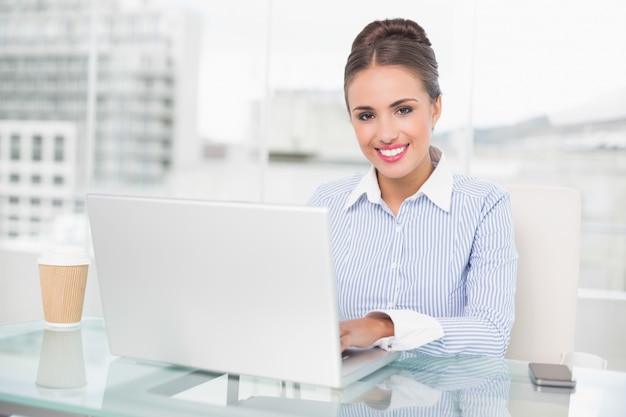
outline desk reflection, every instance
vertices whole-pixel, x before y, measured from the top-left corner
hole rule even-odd
[[[36,384],[42,395],[59,396],[75,396],[80,395],[83,387],[87,385],[81,329],[44,329],[40,352]]]
[[[463,357],[435,358],[424,355],[408,353],[390,366],[395,372],[376,384],[371,389],[346,403],[342,404],[340,416],[460,416],[499,416],[508,415],[508,400],[510,384],[509,369],[505,360],[495,358]]]
[[[456,416],[461,415],[494,416],[508,415],[507,407],[510,383],[509,368],[504,359],[468,357],[435,358],[424,355],[404,354],[399,360],[341,390],[337,390],[264,379],[188,370],[146,366],[139,373],[136,363],[122,359],[111,364],[103,405],[106,410],[123,410],[133,403],[150,404],[162,408],[208,411],[212,408],[232,407],[268,411],[275,415],[319,416]],[[132,372],[136,377],[130,380],[126,377]]]

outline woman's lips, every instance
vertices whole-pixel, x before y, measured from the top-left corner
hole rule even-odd
[[[408,144],[400,145],[377,148],[376,149],[381,159],[386,162],[394,162],[402,158],[405,154],[408,148]]]

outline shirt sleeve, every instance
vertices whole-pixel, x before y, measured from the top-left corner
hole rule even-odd
[[[395,351],[410,350],[415,349],[428,343],[440,338],[444,335],[443,328],[437,320],[427,315],[410,310],[374,310],[367,315],[381,313],[388,315],[394,324],[394,336],[379,339],[374,345],[386,350]]]
[[[496,194],[495,198],[485,203],[483,218],[477,228],[468,263],[468,270],[465,284],[467,301],[462,315],[457,317],[436,317],[444,332],[444,336],[419,348],[422,352],[434,355],[448,355],[461,354],[503,357],[506,352],[514,319],[517,260],[517,252],[514,241],[514,232],[510,202],[508,193],[502,192]]]

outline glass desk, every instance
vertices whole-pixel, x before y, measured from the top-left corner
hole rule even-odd
[[[245,376],[219,374],[160,364],[140,362],[111,356],[108,349],[104,321],[99,318],[85,318],[78,329],[71,331],[56,331],[45,328],[44,322],[27,322],[0,326],[0,416],[20,415],[33,417],[44,416],[50,417],[78,415],[101,416],[169,416],[466,416],[623,416],[626,412],[626,373],[574,368],[577,388],[573,391],[558,389],[538,391],[529,381],[526,363],[500,359],[469,357],[434,358],[422,355],[406,355],[390,365],[342,390],[337,390]]]

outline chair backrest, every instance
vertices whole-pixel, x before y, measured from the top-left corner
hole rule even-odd
[[[576,367],[580,367],[596,369],[600,369],[602,370],[607,369],[608,362],[605,358],[594,354],[583,352],[562,352],[560,363],[567,365],[571,368]]]
[[[515,231],[515,239],[519,255],[516,294],[516,316],[506,357],[525,361],[559,363],[561,352],[574,351],[575,326],[580,256],[581,199],[578,191],[567,188],[509,186],[508,190],[510,194]]]

